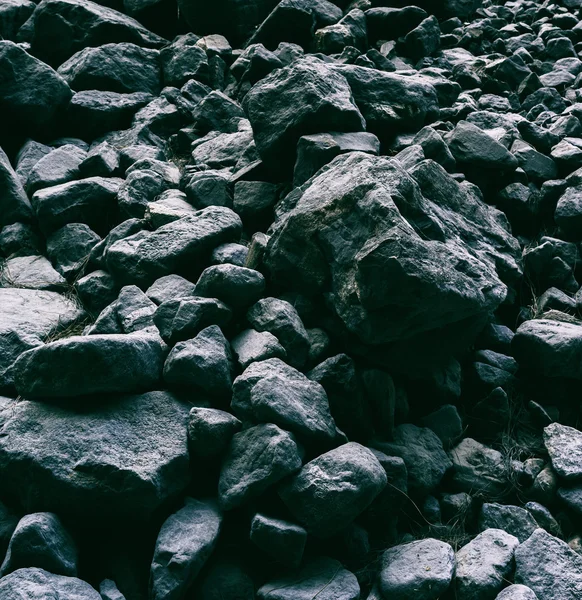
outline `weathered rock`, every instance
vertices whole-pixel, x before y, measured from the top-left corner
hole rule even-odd
[[[12,166],[5,152],[0,147],[0,205],[2,208],[2,213],[0,217],[0,226],[10,225],[17,222],[27,222],[31,220],[32,214],[32,209],[29,201],[21,181]]]
[[[104,579],[101,583],[99,587],[99,591],[103,600],[126,600],[117,587],[114,581],[109,579]]]
[[[67,283],[63,276],[56,271],[45,257],[41,256],[24,256],[8,259],[3,265],[0,280],[0,287],[11,287],[42,290],[57,291],[63,290],[66,287]]]
[[[47,239],[47,253],[49,257],[53,262],[58,272],[70,281],[75,279],[87,264],[89,255],[92,249],[101,239],[97,234],[86,225],[82,223],[71,223],[62,227],[50,235]]]
[[[146,291],[146,295],[154,302],[159,305],[168,300],[184,297],[193,296],[195,289],[195,284],[177,275],[167,275],[156,280]]]
[[[300,472],[288,481],[281,484],[279,494],[290,511],[309,532],[319,537],[327,537],[342,530],[369,506],[387,484],[387,477],[383,468],[371,451],[357,443],[351,442],[319,456],[305,465]]]
[[[208,82],[208,58],[206,53],[203,48],[197,45],[198,36],[191,34],[186,34],[175,39],[172,44],[163,48],[160,53],[160,57],[164,83],[166,86],[181,87],[190,80],[193,79],[206,83]]]
[[[29,194],[33,194],[36,190],[69,182],[80,178],[80,166],[87,156],[87,152],[75,145],[71,144],[66,144],[53,150],[44,156],[32,167],[27,182],[26,187]]]
[[[251,523],[250,538],[252,542],[269,556],[274,558],[280,563],[291,569],[298,568],[302,560],[305,545],[307,538],[307,532],[303,527],[291,522],[269,517],[263,514],[257,513],[253,518]]]
[[[534,591],[538,600],[574,600],[579,597],[582,592],[582,557],[571,549],[566,543],[552,536],[542,529],[537,529],[530,538],[516,548],[515,553],[515,561],[516,565],[515,578],[516,583],[525,585]]]
[[[528,539],[531,534],[538,528],[537,522],[528,510],[517,506],[508,505],[504,505],[496,503],[484,503],[479,516],[479,527],[481,531],[489,529],[500,529],[518,538],[521,543]]]
[[[32,567],[40,568],[56,575],[77,576],[77,550],[73,540],[56,514],[43,512],[26,515],[19,522],[11,538],[4,561],[0,569],[0,578],[18,569]]]
[[[200,457],[211,457],[221,455],[227,447],[234,434],[239,432],[243,424],[235,417],[229,413],[220,410],[209,408],[193,407],[190,412],[188,426],[188,433],[191,453]]]
[[[218,488],[219,500],[223,509],[230,510],[261,494],[268,488],[301,468],[301,459],[298,447],[292,435],[272,424],[266,424],[252,427],[234,435],[222,463]]]
[[[455,557],[453,549],[449,544],[431,538],[397,546],[385,551],[383,555],[383,563],[379,575],[379,586],[382,593],[386,598],[395,597],[405,599],[437,600],[450,586],[455,570]]]
[[[29,350],[20,356],[13,366],[15,385],[21,395],[28,398],[51,397],[75,397],[80,395],[147,391],[157,386],[160,381],[166,350],[159,337],[140,335],[115,335],[74,336],[55,341]]]
[[[494,600],[538,600],[538,598],[534,592],[530,588],[520,584],[514,584],[504,589]]]
[[[4,600],[17,600],[33,598],[48,598],[52,596],[61,600],[101,600],[100,594],[87,583],[74,577],[69,577],[53,574],[39,568],[22,568],[0,579],[0,594]]]
[[[349,571],[342,567],[341,563],[337,560],[325,557],[311,558],[300,570],[266,583],[257,591],[258,600],[309,600],[316,597],[320,600],[358,600],[360,596],[360,588],[356,577]]]
[[[265,287],[265,278],[261,273],[255,270],[231,264],[209,266],[202,273],[196,284],[196,292],[198,296],[218,298],[234,309],[244,308],[256,302],[263,294]]]
[[[286,356],[286,351],[273,334],[267,331],[259,332],[253,329],[246,329],[231,340],[231,345],[239,363],[244,370],[252,363],[265,360],[272,358],[280,358],[284,360]]]
[[[158,535],[152,561],[150,577],[150,599],[155,600],[171,600],[183,598],[185,593],[210,556],[216,545],[222,522],[222,515],[215,503],[186,498],[185,506],[166,519]]]
[[[98,406],[88,405],[82,411],[26,400],[16,403],[7,399],[1,399],[0,473],[5,484],[28,511],[58,511],[76,519],[113,519],[136,520],[147,519],[165,501],[183,491],[189,481],[187,438],[187,423],[189,407],[165,392],[152,392],[142,395],[117,397],[115,401]]]
[[[582,467],[580,463],[582,450],[582,433],[577,429],[557,423],[553,423],[544,428],[543,434],[545,447],[548,452],[553,468],[558,475],[568,480],[577,480],[582,478]]]
[[[502,530],[494,529],[488,529],[480,534],[456,553],[456,574],[455,583],[457,594],[466,600],[493,598],[502,588],[505,581],[512,571],[514,552],[519,545],[518,539]]]

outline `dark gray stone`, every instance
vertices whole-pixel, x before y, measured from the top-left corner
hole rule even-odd
[[[80,178],[80,164],[84,161],[87,156],[87,152],[75,145],[71,144],[66,144],[53,150],[41,158],[34,166],[31,170],[27,182],[26,187],[29,194],[33,194],[36,190],[53,186],[75,180]]]
[[[169,517],[163,524],[157,538],[150,573],[150,600],[176,600],[182,598],[214,550],[221,530],[222,514],[214,502],[201,501],[186,497],[185,506]]]
[[[116,585],[114,581],[109,579],[104,579],[101,583],[99,587],[99,591],[101,595],[102,600],[126,600],[124,595],[120,592]]]
[[[207,55],[203,48],[197,45],[198,37],[192,33],[177,37],[170,45],[163,48],[160,54],[160,60],[162,69],[164,85],[176,87],[180,88],[191,79],[197,80],[203,83],[208,83],[209,68]]]
[[[234,435],[222,463],[218,487],[219,500],[223,509],[228,510],[235,508],[260,495],[267,489],[301,468],[301,458],[299,449],[293,435],[270,423],[252,427]]]
[[[387,482],[387,475],[372,451],[357,443],[350,442],[319,456],[305,465],[299,473],[279,487],[279,494],[285,504],[298,521],[305,526],[308,532],[318,537],[328,537],[342,530],[364,511],[385,487]]]
[[[56,271],[45,257],[41,256],[23,256],[13,258],[6,260],[2,266],[0,277],[0,287],[13,287],[31,289],[55,291],[63,291],[66,287],[67,283],[63,276]]]
[[[173,274],[161,277],[154,282],[146,291],[146,295],[154,302],[159,305],[169,300],[184,297],[193,296],[195,291],[195,284],[178,275]]]
[[[19,600],[33,598],[48,598],[52,596],[61,600],[102,600],[99,593],[87,583],[74,577],[69,577],[53,574],[39,568],[22,568],[0,579],[0,594],[4,600]]]
[[[544,428],[543,437],[545,446],[550,458],[553,469],[560,476],[569,481],[582,479],[582,432],[574,428],[558,423],[553,423]]]
[[[71,223],[62,227],[50,235],[47,239],[47,253],[58,272],[64,276],[69,281],[74,280],[81,273],[88,263],[88,258],[92,248],[102,239],[84,223]]]
[[[504,505],[496,503],[484,503],[479,516],[479,529],[482,531],[489,529],[500,529],[516,537],[522,543],[538,528],[538,524],[530,512],[524,508],[510,505]]]
[[[218,456],[224,452],[234,434],[238,433],[242,427],[242,423],[235,417],[227,412],[211,408],[193,407],[190,412],[188,427],[190,450],[193,455],[204,458]]]
[[[304,528],[294,523],[280,519],[270,517],[264,514],[256,513],[251,522],[250,540],[267,555],[273,558],[286,567],[292,569],[298,568],[301,563],[308,534]]]
[[[10,225],[17,222],[27,222],[31,220],[32,216],[32,209],[22,183],[3,150],[0,147],[0,206],[2,206],[2,214],[0,217],[0,226]]]
[[[534,592],[528,587],[524,586],[520,584],[514,584],[504,589],[494,600],[538,600],[538,598]]]
[[[196,284],[196,294],[200,296],[218,298],[234,309],[242,309],[255,303],[263,295],[266,285],[264,276],[259,271],[226,263],[228,264],[210,266],[203,271]]]
[[[262,361],[271,358],[279,358],[284,360],[286,356],[286,351],[275,336],[269,332],[258,332],[253,329],[246,329],[231,340],[231,345],[239,363],[244,371],[251,363]]]

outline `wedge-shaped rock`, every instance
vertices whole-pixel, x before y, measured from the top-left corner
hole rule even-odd
[[[443,356],[443,345],[467,344],[507,294],[507,283],[514,285],[520,276],[518,243],[510,234],[502,213],[484,203],[471,186],[458,184],[435,161],[423,161],[407,173],[398,161],[356,152],[337,157],[317,175],[282,201],[264,259],[274,280],[284,286],[292,282],[295,290],[308,294],[327,291],[329,302],[345,327],[345,331],[366,344],[382,347],[374,349],[374,361],[389,357],[391,365],[419,365],[419,355],[432,352]]]
[[[32,209],[29,201],[21,181],[12,166],[8,157],[0,147],[0,205],[2,209],[0,217],[0,226],[7,225],[18,222],[27,222],[31,220],[32,216]]]
[[[189,483],[189,464],[187,442],[187,424],[189,407],[166,392],[153,392],[142,395],[110,397],[101,405],[97,402],[72,409],[27,400],[17,401],[0,397],[0,476],[5,486],[13,492],[27,511],[54,511],[79,520],[114,518],[136,520],[146,519],[165,501],[182,491]]]
[[[235,212],[225,207],[211,206],[192,215],[167,224],[154,231],[143,231],[115,242],[107,249],[106,259],[109,269],[116,279],[126,284],[135,284],[142,287],[147,287],[160,277],[174,273],[183,275],[188,279],[192,279],[197,264],[204,255],[222,243],[238,241],[243,224]]]
[[[72,336],[31,349],[20,356],[13,367],[16,389],[25,398],[54,397],[71,397],[104,393],[123,393],[153,390],[161,381],[163,365],[167,350],[160,337],[153,335],[138,335],[111,334],[107,335]]]
[[[544,429],[543,436],[544,444],[549,455],[554,471],[561,477],[568,480],[582,480],[582,433],[577,429],[557,423],[552,423]]]
[[[279,489],[279,495],[296,519],[311,533],[319,537],[328,537],[342,530],[369,506],[387,484],[386,472],[372,451],[357,443],[350,442],[321,455],[308,463],[290,480],[282,483]]]
[[[324,389],[319,383],[311,381],[304,375],[278,358],[273,358],[251,364],[234,382],[231,408],[239,418],[253,421],[274,423],[294,433],[304,440],[329,442],[337,436],[336,426],[330,412],[328,399]]]
[[[39,568],[22,568],[0,579],[0,596],[4,600],[17,600],[43,598],[55,598],[59,600],[101,600],[101,596],[91,585],[77,578],[55,575]]]
[[[13,375],[11,367],[15,360],[24,352],[41,344],[49,335],[73,325],[81,320],[85,314],[81,308],[70,300],[55,292],[14,288],[0,288],[0,389],[12,387],[13,381]]]
[[[222,515],[215,503],[186,498],[185,506],[172,515],[164,522],[157,538],[151,567],[150,582],[150,600],[174,600],[181,599],[204,565],[214,549],[221,529]]]

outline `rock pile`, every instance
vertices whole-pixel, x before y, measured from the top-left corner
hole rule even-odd
[[[579,392],[582,369],[582,2],[576,0],[332,0],[2,0],[0,9],[0,405],[0,600],[453,600],[580,600],[582,596],[582,431]]]

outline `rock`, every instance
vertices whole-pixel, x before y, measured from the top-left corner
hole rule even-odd
[[[114,178],[91,177],[54,186],[37,191],[32,195],[32,204],[42,229],[46,232],[50,232],[70,223],[84,223],[99,234],[109,230],[109,222],[116,206],[116,199],[122,180]]]
[[[537,529],[528,540],[518,546],[515,552],[515,581],[528,587],[534,592],[538,600],[575,600],[582,591],[582,557],[571,549],[566,543],[552,536],[542,529]]]
[[[209,408],[193,407],[190,412],[188,426],[188,433],[191,453],[196,456],[206,458],[221,455],[227,447],[233,435],[239,432],[243,424],[235,417],[229,413],[220,410]]]
[[[222,463],[218,487],[219,502],[223,509],[230,510],[260,495],[267,489],[301,468],[301,459],[299,450],[293,436],[272,423],[252,427],[234,435]]]
[[[211,396],[220,398],[230,397],[232,388],[233,368],[230,345],[218,325],[212,325],[199,332],[193,339],[177,343],[168,356],[164,365],[164,380],[171,387],[183,388],[194,387],[202,390]]]
[[[455,570],[455,555],[451,546],[444,542],[430,538],[410,543],[396,546],[384,552],[382,560],[382,565],[379,575],[379,585],[381,593],[386,597],[411,598],[416,598],[424,600],[431,600],[439,598],[450,586]]]
[[[66,82],[54,70],[44,63],[26,52],[22,47],[8,40],[0,40],[0,73],[2,73],[2,81],[0,85],[0,108],[10,114],[22,128],[29,131],[49,123],[56,118],[58,112],[64,108],[72,96],[72,92]],[[18,192],[12,188],[11,196]]]
[[[521,544],[538,528],[537,522],[529,511],[518,506],[504,505],[496,503],[484,503],[479,516],[479,528],[482,532],[488,529],[500,529],[518,538]]]
[[[125,600],[125,598],[118,589],[114,581],[106,579],[101,582],[99,589],[101,596],[102,600]]]
[[[440,483],[447,470],[451,468],[453,464],[443,449],[442,443],[435,433],[427,428],[420,428],[411,424],[405,424],[397,427],[394,431],[392,442],[378,442],[373,444],[377,449],[390,456],[399,456],[404,460],[408,473],[408,481],[409,489],[412,493],[423,496],[435,490]]]
[[[106,262],[113,276],[120,281],[148,287],[158,278],[174,273],[185,276],[192,272],[197,261],[219,244],[239,239],[242,224],[238,216],[230,209],[223,207],[208,207],[192,215],[167,224],[152,232],[142,231],[113,243],[106,251]]]
[[[193,296],[195,291],[195,284],[175,274],[161,277],[154,282],[146,291],[146,295],[154,302],[158,305],[172,299],[184,297]]]
[[[165,348],[160,339],[154,336],[130,335],[94,335],[90,336],[74,336],[55,341],[29,350],[20,356],[13,366],[15,384],[19,394],[28,398],[51,397],[75,397],[81,395],[146,391],[155,387],[160,381],[165,352]]]
[[[287,567],[293,569],[298,568],[301,563],[308,532],[303,527],[288,521],[269,517],[263,514],[257,513],[253,518],[251,523],[250,538],[254,544],[268,555]]]
[[[109,42],[127,42],[146,47],[159,47],[167,43],[164,39],[150,32],[135,20],[117,11],[88,0],[43,0],[38,5],[28,21],[24,24],[19,33],[19,41],[30,41],[33,53],[49,64],[57,67],[75,53],[87,47],[97,47]],[[68,31],[68,35],[61,35],[60,31]]]
[[[173,345],[177,342],[191,339],[204,329],[212,325],[222,327],[227,325],[231,319],[232,313],[225,304],[216,299],[199,298],[195,296],[191,298],[186,297],[179,299],[166,301],[159,306],[154,315],[154,322],[159,330],[162,337],[168,344]]]
[[[23,186],[4,151],[0,147],[0,206],[2,206],[2,215],[0,218],[0,226],[12,225],[17,222],[27,222],[31,220],[32,216],[32,209],[29,201]]]
[[[180,88],[190,80],[194,79],[204,83],[208,83],[208,58],[206,53],[201,47],[197,45],[198,37],[193,34],[186,34],[175,39],[172,44],[163,48],[160,54],[160,58],[164,84],[167,86],[171,86]]]
[[[328,537],[342,530],[369,506],[387,484],[386,473],[372,452],[358,443],[350,442],[319,456],[305,465],[299,473],[279,487],[279,494],[286,506],[308,532],[318,537]]]
[[[465,187],[460,186],[436,163],[424,160],[412,170],[419,187],[396,161],[359,153],[352,153],[335,158],[326,169],[292,195],[294,207],[282,207],[267,247],[265,260],[274,282],[285,285],[292,281],[296,291],[309,294],[332,289],[329,301],[346,329],[361,342],[375,346],[374,361],[379,362],[379,348],[392,370],[397,363],[403,370],[418,362],[419,347],[430,353],[432,348],[441,356],[443,339],[458,340],[489,313],[507,293],[491,262],[491,250],[503,267],[504,276],[518,272],[515,240],[499,224],[498,217]],[[469,207],[479,212],[479,228],[475,229],[476,218],[469,218]],[[344,226],[352,231],[349,244],[339,232]],[[378,218],[372,215],[382,214],[382,235],[377,228]],[[470,247],[452,240],[474,239]],[[448,299],[442,305],[432,300],[442,295]],[[386,200],[385,189],[393,190],[390,201]],[[364,197],[354,190],[368,189]],[[439,339],[430,342],[431,335]]]
[[[582,479],[581,452],[582,454],[582,434],[578,429],[557,423],[552,423],[544,428],[543,435],[544,444],[549,455],[552,466],[557,475],[569,481]]]
[[[448,404],[442,406],[437,410],[422,418],[422,425],[432,430],[442,442],[443,448],[448,449],[459,439],[462,437],[464,429],[462,421],[457,409],[454,405]]]
[[[75,279],[82,271],[87,264],[89,255],[92,249],[102,239],[86,225],[82,223],[71,223],[62,227],[50,235],[47,239],[47,253],[49,257],[53,262],[58,272],[70,281]]]
[[[130,94],[136,92],[142,92],[154,95],[160,94],[161,86],[161,73],[159,63],[159,51],[141,47],[135,44],[127,43],[110,43],[96,47],[87,47],[72,56],[58,68],[58,72],[73,89],[78,92],[84,90],[99,90]]]
[[[122,332],[128,334],[130,333],[141,332],[157,337],[159,334],[153,322],[153,316],[157,307],[140,289],[135,286],[125,286],[120,290],[116,304],[115,310],[120,327]]]
[[[0,569],[0,577],[4,577],[10,573],[22,568],[35,567],[43,569],[56,575],[77,576],[77,550],[73,540],[56,514],[44,512],[25,515],[19,522],[10,540],[5,559]]]
[[[414,29],[406,34],[404,42],[407,55],[414,60],[418,60],[424,57],[433,55],[440,47],[440,41],[441,33],[438,20],[434,15],[424,20]]]
[[[0,556],[5,557],[6,551],[13,533],[20,520],[18,516],[7,507],[4,503],[0,502]]]
[[[20,27],[30,16],[36,6],[34,3],[28,0],[15,0],[4,3],[0,10],[0,34],[3,39],[14,40]]]
[[[29,194],[33,194],[36,190],[53,186],[75,180],[80,178],[80,166],[87,156],[87,152],[75,145],[70,144],[66,144],[53,150],[41,158],[33,167],[30,172],[27,182],[26,187]]]
[[[170,600],[182,598],[214,550],[221,529],[222,515],[215,503],[186,498],[185,506],[169,517],[163,524],[156,541],[150,576],[150,599],[155,600]]]
[[[231,340],[231,345],[239,363],[243,370],[247,368],[251,363],[266,360],[272,358],[279,358],[284,360],[286,356],[286,351],[273,334],[267,331],[259,332],[253,329],[246,329]]]
[[[196,284],[196,294],[203,297],[213,297],[221,300],[234,309],[242,309],[255,303],[263,294],[266,285],[264,276],[258,271],[231,264],[209,266],[202,273]]]
[[[494,529],[488,529],[478,535],[456,553],[456,576],[455,581],[456,591],[459,596],[467,600],[493,598],[502,588],[513,568],[513,562],[514,552],[519,545],[518,539],[502,530]]]
[[[257,149],[263,160],[272,165],[288,165],[289,171],[294,162],[295,145],[301,136],[325,130],[340,131],[361,131],[366,127],[360,112],[353,101],[350,89],[344,77],[336,73],[323,62],[316,60],[300,60],[287,67],[276,70],[256,84],[245,97],[244,107],[252,126]]]
[[[458,490],[473,494],[477,492],[486,497],[496,497],[505,490],[507,483],[507,475],[503,457],[500,452],[484,445],[471,438],[466,438],[448,453],[453,463],[452,480]]]
[[[579,239],[582,232],[582,190],[580,186],[576,186],[567,189],[558,201],[554,215],[554,219],[559,228],[566,233],[570,239]]]
[[[16,403],[2,398],[0,417],[3,435],[0,439],[0,472],[5,483],[27,511],[56,510],[78,520],[102,519],[147,520],[159,506],[185,489],[190,477],[187,444],[187,422],[189,407],[165,392],[153,392],[141,395],[116,397],[115,401],[98,406],[88,405],[82,411],[26,400]]]
[[[314,43],[315,49],[325,54],[341,53],[346,46],[353,47],[361,51],[365,50],[367,46],[367,30],[365,13],[356,8],[347,13],[339,22],[319,29],[315,32],[314,39]]]
[[[272,358],[263,361],[251,363],[241,376],[237,377],[234,382],[231,406],[233,412],[243,420],[274,423],[294,433],[303,441],[318,444],[328,444],[338,436],[334,421],[330,413],[327,396],[322,386],[310,380],[304,375],[277,358]]]
[[[315,597],[319,600],[358,600],[360,596],[360,587],[356,578],[351,572],[342,567],[341,563],[337,560],[325,557],[311,558],[300,570],[266,583],[257,591],[258,600],[310,600]]]
[[[204,571],[200,578],[200,584],[195,586],[197,597],[201,600],[221,600],[221,598],[232,598],[238,600],[255,600],[255,585],[243,560],[238,557],[231,557],[229,556],[212,561]]]
[[[240,215],[247,227],[254,231],[267,229],[273,217],[273,209],[279,198],[280,186],[266,182],[239,181],[234,184],[233,206],[234,210]]]
[[[0,320],[0,389],[10,388],[13,384],[13,373],[11,367],[15,360],[25,351],[40,345],[52,335],[80,322],[85,315],[84,311],[76,304],[69,299],[55,292],[12,288],[0,288],[0,304],[2,308]]]
[[[13,287],[31,289],[54,291],[64,290],[67,284],[66,280],[54,269],[49,261],[44,256],[23,256],[7,259],[3,265],[0,280],[1,287]]]
[[[304,326],[295,308],[290,303],[276,298],[271,297],[260,300],[247,311],[247,321],[259,332],[267,331],[275,335],[286,351],[288,363],[300,369],[306,362],[309,350],[309,340]]]
[[[514,584],[504,589],[494,600],[538,600],[538,598],[534,592],[529,588],[525,586],[518,584]]]
[[[4,600],[20,600],[24,598],[50,598],[50,594],[60,600],[101,600],[100,594],[87,583],[74,577],[67,577],[53,574],[39,568],[22,568],[0,579],[0,594]]]

